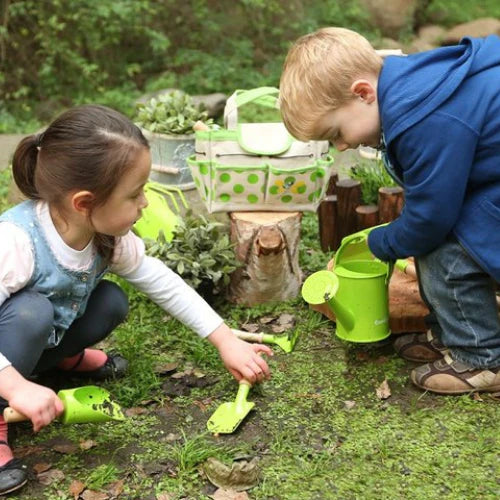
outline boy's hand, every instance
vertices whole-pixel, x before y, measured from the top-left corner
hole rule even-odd
[[[29,381],[25,378],[11,366],[3,369],[0,373],[0,380],[5,383],[2,396],[9,402],[9,406],[26,416],[32,421],[34,431],[37,432],[42,428],[47,425],[64,411],[64,407],[62,402],[53,390]]]
[[[208,339],[219,351],[221,357],[226,367],[238,381],[244,378],[252,383],[261,382],[265,379],[270,379],[270,370],[268,364],[261,356],[262,354],[273,355],[272,351],[268,346],[261,344],[251,344],[237,338],[227,325],[223,324],[209,335]]]

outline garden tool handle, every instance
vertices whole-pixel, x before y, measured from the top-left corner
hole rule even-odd
[[[251,342],[254,342],[263,343],[263,334],[261,333],[254,333],[243,331],[236,329],[232,329],[233,332],[239,339]]]
[[[194,123],[193,127],[192,127],[194,131],[209,131],[210,129],[210,127],[203,122],[199,120]]]
[[[28,421],[31,419],[22,413],[10,407],[6,407],[3,412],[3,417],[6,423],[11,423],[24,421]]]
[[[414,264],[406,259],[398,259],[396,262],[396,267],[402,272],[414,278],[416,278],[417,277],[416,268]]]

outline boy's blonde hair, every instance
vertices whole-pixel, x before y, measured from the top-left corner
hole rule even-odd
[[[382,66],[382,58],[364,37],[353,31],[342,28],[323,28],[313,33],[303,36],[297,40],[288,53],[283,68],[280,84],[280,107],[284,123],[291,134],[301,140],[317,139],[316,123],[326,112],[336,109],[353,98],[350,87],[354,80],[365,75],[378,75]]]

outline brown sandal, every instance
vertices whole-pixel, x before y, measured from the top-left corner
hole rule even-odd
[[[397,338],[394,343],[394,348],[398,355],[407,360],[415,362],[427,363],[441,359],[447,351],[447,348],[439,342],[439,340],[433,335],[430,329],[425,333],[411,333],[402,335]]]
[[[418,367],[412,371],[410,376],[413,383],[418,387],[425,390],[442,394],[464,394],[476,391],[479,392],[495,392],[500,391],[500,367],[488,369],[475,368],[454,359],[447,352],[442,359]]]

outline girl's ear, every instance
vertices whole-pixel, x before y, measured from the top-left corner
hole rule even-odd
[[[85,216],[88,216],[93,203],[96,197],[89,191],[78,191],[73,194],[71,198],[71,207],[78,213]]]
[[[377,100],[376,86],[372,85],[374,84],[368,80],[364,79],[358,79],[353,82],[350,88],[351,92],[360,99],[368,104],[370,104]]]

